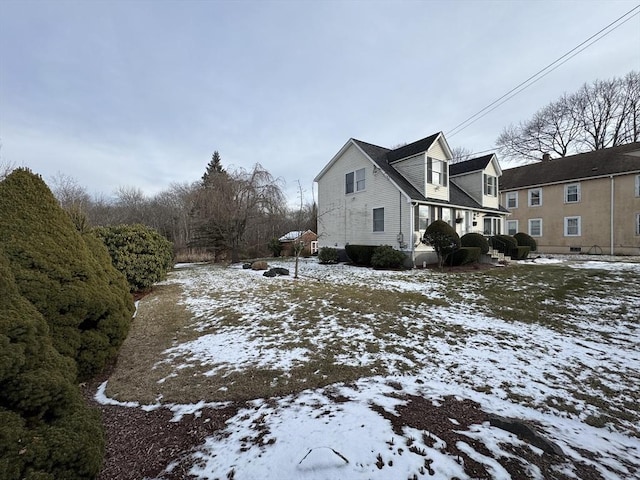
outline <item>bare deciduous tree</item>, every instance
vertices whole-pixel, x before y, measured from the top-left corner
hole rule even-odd
[[[640,134],[639,126],[640,96],[640,72],[631,72],[623,78],[615,78],[611,80],[598,80],[590,84],[585,84],[575,93],[571,95],[565,94],[537,112],[530,120],[506,127],[498,138],[496,143],[502,156],[507,159],[519,158],[540,159],[546,152],[561,157],[571,154],[601,149],[638,141]]]

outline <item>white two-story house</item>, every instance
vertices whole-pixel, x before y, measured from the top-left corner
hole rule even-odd
[[[371,245],[389,245],[404,252],[412,265],[436,262],[436,256],[432,248],[420,242],[430,222],[440,219],[449,222],[461,236],[471,231],[488,235],[502,233],[507,212],[499,203],[499,178],[502,172],[494,154],[450,165],[452,154],[444,136],[441,132],[395,149],[389,149],[354,139],[348,141],[314,179],[318,184],[318,247],[329,246],[341,249],[348,244]]]

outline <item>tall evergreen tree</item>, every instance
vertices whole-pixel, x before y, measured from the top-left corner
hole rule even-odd
[[[202,178],[203,185],[208,186],[217,175],[226,173],[222,166],[221,159],[219,152],[217,150],[213,153],[211,161],[208,164]]]

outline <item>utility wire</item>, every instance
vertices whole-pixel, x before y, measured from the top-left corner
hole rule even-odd
[[[640,5],[638,5],[627,12],[551,63],[476,113],[464,121],[457,125],[446,134],[449,138],[455,135],[500,106],[504,103],[553,71],[581,52],[630,20],[640,12],[632,13],[640,9]]]

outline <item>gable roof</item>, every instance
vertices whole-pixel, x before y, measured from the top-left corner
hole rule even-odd
[[[278,239],[278,241],[282,242],[286,242],[293,241],[299,238],[308,233],[314,233],[310,230],[305,230],[307,231],[292,231],[287,233]]]
[[[427,198],[421,193],[402,175],[390,164],[389,157],[394,158],[404,158],[425,151],[424,149],[418,151],[428,143],[430,147],[440,134],[439,133],[409,145],[403,146],[396,150],[392,150],[355,139],[351,139],[374,163],[380,169],[412,200],[425,203],[427,202],[443,205],[449,205],[465,207],[482,210],[501,211],[507,211],[502,208],[498,209],[488,208],[481,205],[457,185],[453,182],[449,180],[449,201],[440,199]],[[396,151],[404,149],[410,146],[413,148],[404,150],[401,157],[397,157]],[[421,146],[415,146],[418,142]]]
[[[432,135],[411,143],[387,152],[387,162],[393,162],[405,158],[407,158],[420,153],[425,152],[429,149],[440,135],[441,131]]]
[[[488,165],[491,161],[495,154],[492,153],[487,155],[479,157],[456,163],[450,164],[449,169],[449,175],[454,176],[468,173],[480,170],[484,170]]]
[[[563,182],[636,172],[640,172],[640,156],[629,154],[640,150],[640,141],[629,144],[540,162],[504,170],[500,182],[501,190],[509,190],[539,185]]]

